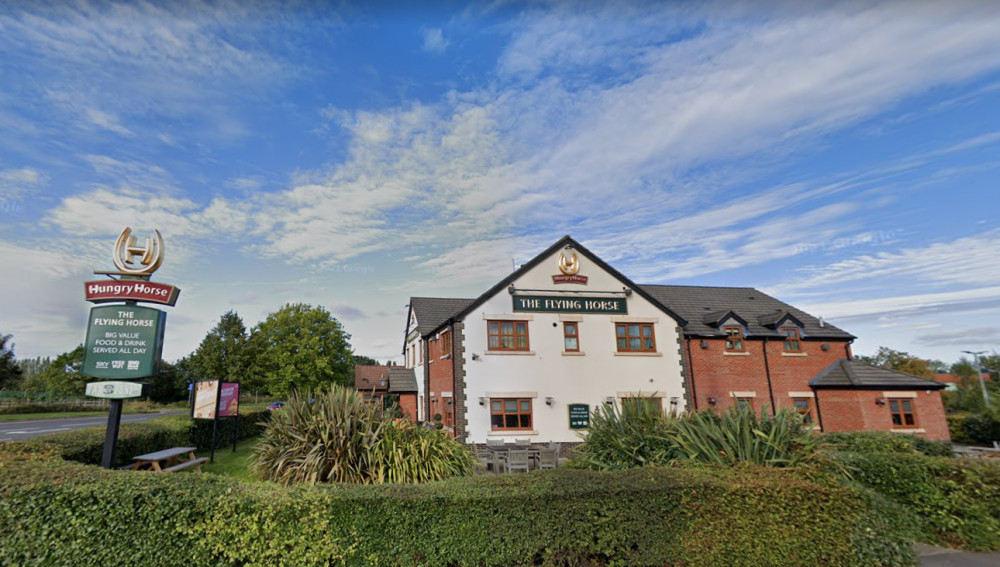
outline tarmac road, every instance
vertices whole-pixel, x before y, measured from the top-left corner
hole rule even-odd
[[[0,421],[0,441],[18,441],[48,434],[96,426],[106,426],[108,414],[104,413],[89,417],[38,419],[11,421]],[[142,414],[126,414],[122,416],[122,424],[144,421],[166,415],[186,413],[182,410],[175,410],[158,413]]]

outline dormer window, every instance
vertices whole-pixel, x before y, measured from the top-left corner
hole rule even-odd
[[[726,338],[726,347],[727,351],[744,351],[743,342],[743,334],[741,326],[727,326],[723,328]]]
[[[783,327],[778,331],[785,337],[784,344],[784,352],[800,352],[801,348],[800,342],[801,336],[800,330],[796,327]]]

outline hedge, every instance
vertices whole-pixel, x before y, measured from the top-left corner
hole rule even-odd
[[[922,456],[918,454],[884,453],[841,453],[832,455],[836,460],[847,467],[854,481],[879,493],[901,505],[907,518],[894,524],[911,523],[917,527],[916,537],[924,542],[981,551],[1000,550],[1000,464],[976,459],[960,459]]]
[[[950,443],[939,441],[929,440],[916,435],[909,435],[880,431],[859,431],[857,432],[842,432],[826,433],[821,436],[821,441],[824,446],[840,451],[869,454],[876,453],[892,453],[913,454],[918,453],[930,456],[953,457],[954,451]]]
[[[950,433],[953,441],[959,443],[990,444],[995,441],[1000,441],[1000,418],[986,413],[958,416],[949,416],[947,419]]]
[[[192,445],[202,449],[210,447],[212,435],[212,422],[208,420],[193,420],[185,415],[172,415],[136,423],[122,424],[119,433],[114,466],[119,466],[128,462],[135,456],[171,447]],[[40,448],[52,448],[65,459],[86,464],[100,464],[105,436],[105,426],[99,426],[43,436],[30,440],[29,445]],[[239,416],[239,439],[244,439],[260,435],[270,413],[265,411],[247,413]],[[233,419],[219,420],[217,448],[231,442],[235,424]]]
[[[908,541],[889,523],[873,498],[831,483],[816,483],[791,472],[748,466],[729,470],[645,468],[611,472],[560,469],[520,475],[485,475],[417,485],[326,485],[286,488],[270,483],[245,483],[225,476],[189,474],[171,475],[108,470],[65,461],[8,444],[0,444],[0,564],[33,565],[119,563],[171,565],[365,565],[388,566],[437,565],[606,565],[795,566],[912,565],[915,559]]]

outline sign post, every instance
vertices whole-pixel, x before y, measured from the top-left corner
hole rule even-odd
[[[116,241],[113,257],[117,271],[94,271],[112,278],[109,282],[85,282],[85,300],[95,303],[123,302],[118,304],[91,307],[86,337],[82,375],[113,380],[86,384],[86,396],[110,399],[110,406],[101,463],[104,468],[111,468],[113,464],[124,399],[141,397],[147,390],[147,384],[119,381],[153,377],[158,374],[167,314],[160,310],[136,305],[140,301],[174,306],[180,290],[171,285],[149,282],[150,277],[163,261],[163,238],[157,230],[154,238],[146,238],[144,247],[137,246],[130,227],[125,227]]]
[[[232,417],[236,419],[233,446],[235,452],[238,435],[239,383],[223,383],[218,380],[197,381],[194,388],[194,402],[192,413],[192,419],[213,419],[213,427],[210,462],[214,464],[214,455],[216,446],[218,418],[223,417]]]

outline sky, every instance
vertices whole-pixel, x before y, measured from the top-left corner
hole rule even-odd
[[[17,357],[55,356],[84,340],[88,308],[82,287],[95,271],[112,269],[111,249],[120,230],[129,225],[141,239],[157,228],[165,240],[165,260],[152,279],[181,287],[179,302],[168,311],[164,358],[171,361],[191,353],[224,312],[234,309],[250,327],[290,301],[323,306],[342,322],[357,353],[400,362],[408,297],[475,297],[567,233],[638,283],[756,287],[855,334],[855,353],[871,354],[881,345],[952,363],[966,350],[994,351],[1000,344],[1000,5],[990,2],[794,2],[436,2],[426,9],[391,3],[247,2],[38,2],[10,0],[0,5],[0,331],[13,334]]]

